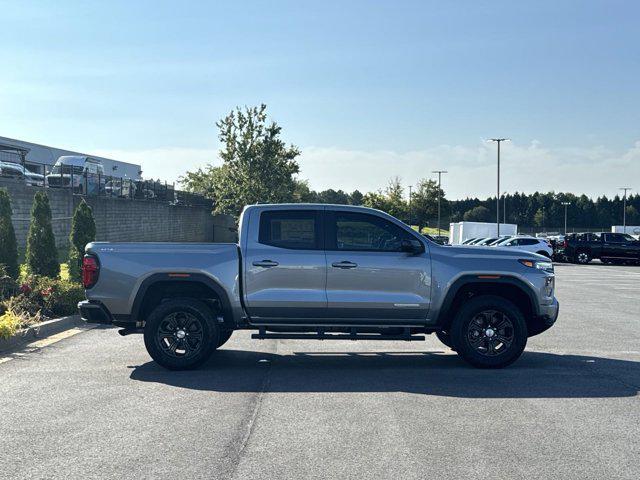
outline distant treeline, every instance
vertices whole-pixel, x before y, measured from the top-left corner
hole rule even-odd
[[[567,224],[569,228],[574,227],[597,229],[609,229],[611,225],[621,225],[623,221],[623,199],[620,195],[610,198],[603,196],[593,200],[585,195],[552,192],[527,194],[517,192],[500,198],[500,220],[516,224],[522,227],[559,228],[564,226],[564,202],[571,203],[567,208]],[[412,212],[409,211],[408,193],[401,189],[404,198],[402,205],[398,205],[398,184],[394,187],[375,193],[363,194],[357,190],[351,193],[330,189],[322,191],[307,190],[302,197],[295,200],[324,203],[363,205],[389,210],[384,201],[372,205],[371,198],[383,199],[393,193],[386,203],[393,208],[395,214],[408,224],[411,212],[413,224],[421,223],[426,226],[435,226],[437,221],[435,194],[428,195],[428,213],[425,221],[417,222],[426,216],[417,210],[424,204],[424,198],[413,198]],[[496,218],[496,197],[491,197],[484,200],[469,198],[462,200],[449,200],[442,198],[441,209],[442,227],[448,226],[448,222],[467,221],[481,221],[494,222]],[[626,219],[627,225],[640,225],[640,195],[636,194],[627,196]]]

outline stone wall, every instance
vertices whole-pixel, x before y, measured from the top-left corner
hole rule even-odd
[[[88,196],[84,199],[92,207],[97,229],[96,240],[107,241],[131,241],[214,242],[214,219],[208,207],[170,205],[159,201],[143,200],[133,200],[117,198]],[[0,178],[0,188],[6,188],[11,198],[13,214],[13,221],[19,248],[24,250],[29,226],[30,212],[34,195],[40,188],[27,186],[20,182]],[[83,197],[76,195],[72,195],[70,190],[49,188],[46,191],[50,201],[52,212],[52,223],[57,247],[67,247],[73,210]],[[225,220],[218,220],[215,224],[220,224],[220,228],[216,227],[216,241],[235,241]]]

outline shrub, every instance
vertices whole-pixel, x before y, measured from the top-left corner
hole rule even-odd
[[[53,279],[42,276],[30,276],[20,288],[20,294],[12,298],[12,305],[18,313],[23,313],[31,315],[40,314],[47,317],[54,317],[74,314],[77,310],[77,303],[85,298],[84,291],[81,285],[65,280]]]
[[[42,275],[53,278],[57,277],[60,272],[60,267],[57,256],[57,252],[51,222],[51,211],[48,198],[45,192],[40,191],[35,193],[31,214],[31,221],[27,241],[26,259],[27,269],[30,274]]]
[[[92,213],[91,207],[83,199],[76,208],[74,212],[69,240],[70,246],[68,266],[70,279],[77,282],[81,281],[81,267],[82,259],[86,245],[95,240],[96,228],[94,219]]]
[[[10,198],[6,189],[0,189],[0,266],[4,266],[7,274],[14,279],[18,278],[19,273],[17,245],[15,233],[11,219],[12,213]]]
[[[10,298],[18,292],[18,286],[14,278],[13,278],[7,274],[7,270],[5,265],[0,264],[0,300],[4,300]]]
[[[0,338],[6,339],[14,335],[21,326],[20,318],[10,310],[6,310],[0,317]]]

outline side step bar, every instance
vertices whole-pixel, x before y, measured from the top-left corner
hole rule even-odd
[[[317,333],[267,333],[265,328],[260,328],[258,333],[251,334],[251,339],[304,339],[327,340],[392,340],[415,341],[424,341],[426,336],[420,335],[412,335],[409,328],[405,328],[403,334],[399,335],[390,335],[370,333],[358,333],[355,329],[351,329],[351,333],[327,333],[322,330],[318,330]]]

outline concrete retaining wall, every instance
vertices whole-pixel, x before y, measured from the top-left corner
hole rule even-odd
[[[181,206],[148,200],[133,200],[117,198],[88,196],[84,199],[92,207],[97,228],[96,241],[163,241],[186,242],[214,242],[214,219],[208,207]],[[6,188],[11,198],[13,213],[13,221],[19,248],[25,249],[33,197],[40,188],[27,186],[20,182],[0,178],[0,188]],[[67,247],[73,210],[83,197],[76,195],[72,195],[70,190],[50,188],[46,190],[50,201],[52,212],[52,224],[58,247]],[[228,235],[230,232],[225,220],[217,220],[216,223],[221,225],[217,230],[216,241],[235,241]]]

